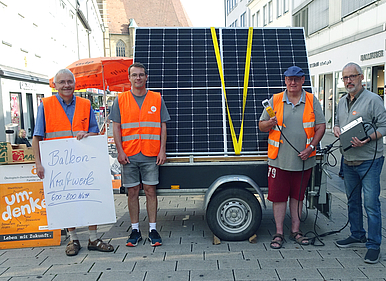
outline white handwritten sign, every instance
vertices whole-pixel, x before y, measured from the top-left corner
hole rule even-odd
[[[45,170],[43,182],[47,213],[48,228],[53,229],[113,223],[117,222],[116,221],[114,202],[106,135],[88,137],[81,140],[74,139],[76,138],[45,141],[40,142],[41,161]]]

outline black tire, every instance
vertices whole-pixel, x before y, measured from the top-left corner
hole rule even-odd
[[[206,211],[206,221],[213,234],[222,240],[231,241],[235,241],[246,240],[256,233],[261,223],[262,215],[261,205],[255,196],[247,190],[242,188],[231,188],[227,189],[224,189],[218,192],[211,198]]]

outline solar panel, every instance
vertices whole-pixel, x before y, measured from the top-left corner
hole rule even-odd
[[[153,91],[161,92],[169,111],[172,120],[167,123],[167,154],[231,154],[235,152],[224,95],[216,57],[214,40],[210,28],[137,28],[135,38],[134,61],[143,63],[148,69],[149,73],[147,87]],[[250,46],[251,50],[249,80],[244,114],[243,135],[241,154],[267,152],[267,133],[263,133],[258,130],[258,122],[263,109],[261,101],[285,89],[284,72],[289,66],[296,65],[302,68],[306,74],[304,88],[311,93],[311,86],[303,28],[254,28]],[[236,137],[239,137],[243,113],[243,93],[249,33],[249,28],[216,28],[215,32],[220,54],[228,106]]]

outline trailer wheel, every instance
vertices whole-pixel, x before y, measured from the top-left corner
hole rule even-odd
[[[231,188],[222,190],[215,194],[211,199],[207,207],[206,216],[207,223],[213,234],[222,240],[233,241],[246,240],[256,233],[261,223],[262,215],[261,205],[255,196],[250,192],[242,188]]]

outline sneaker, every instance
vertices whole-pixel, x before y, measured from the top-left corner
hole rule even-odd
[[[134,247],[137,246],[138,242],[142,240],[141,232],[136,229],[133,229],[127,241],[127,242],[126,246],[130,247]]]
[[[365,256],[364,261],[365,263],[374,264],[379,262],[380,258],[380,249],[377,250],[373,249],[368,249],[368,250]]]
[[[365,237],[359,240],[354,238],[350,236],[350,237],[347,238],[342,240],[336,241],[336,245],[341,248],[356,247],[365,247],[366,245],[367,240]]]
[[[153,229],[153,231],[152,229],[150,233],[149,231],[149,236],[148,238],[150,242],[151,246],[161,246],[162,244],[162,240],[158,232],[156,231],[158,230]]]

